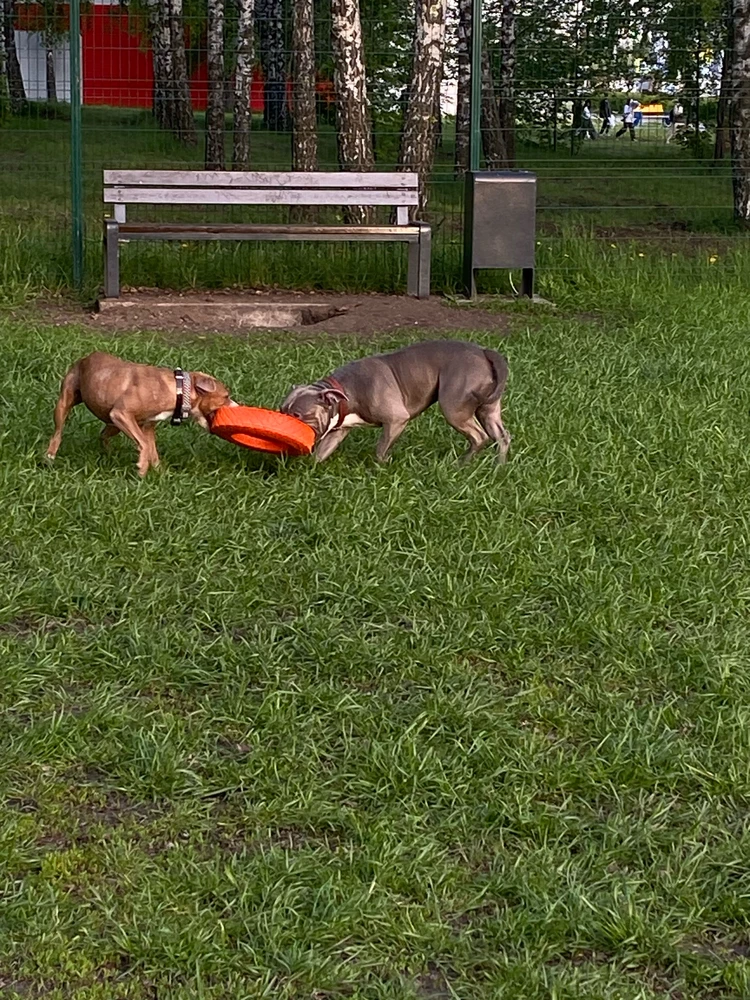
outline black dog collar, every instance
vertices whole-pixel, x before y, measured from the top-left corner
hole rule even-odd
[[[174,411],[171,420],[171,425],[179,425],[184,421],[188,419],[190,414],[191,392],[191,381],[189,373],[185,372],[180,368],[175,368],[174,373],[176,384],[176,402]]]

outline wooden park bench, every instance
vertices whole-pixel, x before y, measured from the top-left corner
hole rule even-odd
[[[409,210],[418,205],[418,176],[412,173],[378,172],[237,172],[138,170],[105,170],[103,177],[103,200],[114,207],[114,218],[104,219],[105,275],[105,296],[119,298],[119,242],[134,240],[244,240],[404,242],[409,244],[407,293],[422,298],[430,296],[431,229],[422,222],[409,222]],[[143,204],[159,206],[217,205],[222,206],[385,206],[395,209],[396,225],[337,225],[238,223],[155,222],[127,221],[126,206]]]

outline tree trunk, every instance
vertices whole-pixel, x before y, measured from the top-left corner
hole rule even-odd
[[[224,90],[224,0],[208,0],[207,39],[207,56],[208,92],[206,114],[206,133],[205,164],[206,170],[223,170],[225,163],[225,113]]]
[[[171,40],[166,7],[166,0],[147,0],[149,16],[149,31],[151,44],[154,82],[153,89],[153,114],[159,127],[166,129],[171,128],[170,111],[171,67],[169,53]]]
[[[293,164],[294,170],[311,171],[317,170],[317,134],[315,76],[314,17],[313,0],[294,0],[293,13]]]
[[[750,225],[750,0],[733,0],[733,22],[734,42],[732,52],[732,74],[731,143],[735,218],[746,225]]]
[[[289,122],[287,109],[282,0],[258,0],[258,26],[261,62],[265,78],[264,91],[264,124],[270,131],[285,131],[288,127]]]
[[[334,65],[334,80],[337,108],[337,133],[339,162],[342,170],[365,171],[374,169],[374,161],[366,80],[359,0],[331,0],[332,26],[332,45]],[[352,222],[364,222],[372,216],[368,208],[353,207],[344,210],[345,218]]]
[[[0,127],[5,122],[10,113],[10,97],[6,66],[6,57],[4,39],[4,26],[3,22],[4,12],[4,7],[0,4]]]
[[[516,12],[516,0],[503,0],[500,21],[500,34],[501,66],[499,80],[499,116],[505,150],[506,165],[510,168],[515,167],[515,84],[516,50],[515,24]]]
[[[725,159],[730,142],[731,114],[731,76],[733,40],[733,31],[731,10],[727,20],[725,44],[722,59],[722,67],[719,97],[717,107],[716,133],[714,151],[714,161]]]
[[[441,99],[440,85],[438,85],[433,114],[433,145],[435,153],[442,148],[443,142],[443,121]],[[440,75],[441,83],[443,78],[443,67],[441,62]]]
[[[487,168],[491,170],[505,168],[508,164],[507,152],[505,146],[499,109],[495,93],[491,64],[488,51],[484,49],[482,55],[482,84],[481,123],[483,150]]]
[[[19,114],[23,112],[26,106],[26,95],[16,48],[14,24],[15,20],[15,0],[2,0],[3,34],[5,61],[5,69],[10,105],[10,109],[13,114]]]
[[[178,139],[188,145],[195,145],[197,141],[188,74],[184,35],[183,0],[146,0],[152,54],[153,76],[153,114],[159,127],[173,132]]]
[[[54,50],[47,46],[45,54],[46,94],[48,102],[57,103],[57,93]]]
[[[169,14],[169,30],[172,53],[173,78],[172,91],[172,127],[177,137],[186,145],[197,145],[197,137],[192,103],[185,45],[185,33],[183,11],[183,0],[171,0]]]
[[[238,0],[237,46],[234,91],[233,122],[233,149],[232,162],[234,170],[248,170],[250,166],[250,136],[252,116],[251,105],[251,95],[254,55],[254,0]]]
[[[455,127],[455,171],[457,176],[463,176],[469,168],[470,146],[471,63],[470,42],[471,34],[472,0],[459,0],[457,39],[457,107]]]
[[[400,166],[419,174],[419,201],[418,214],[421,219],[426,207],[428,184],[434,160],[435,142],[435,109],[440,90],[446,17],[446,0],[417,0],[411,83],[401,143]]]

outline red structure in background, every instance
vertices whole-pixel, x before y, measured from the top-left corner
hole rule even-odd
[[[95,3],[88,7],[81,24],[83,89],[83,104],[151,109],[153,97],[153,69],[149,40],[141,31],[141,22],[122,7]],[[16,7],[16,29],[33,33],[44,29],[45,23],[44,9],[37,3],[18,3]],[[207,101],[207,63],[202,57],[190,77],[193,108],[200,111],[205,110]],[[251,92],[251,111],[262,113],[264,109],[262,70],[256,66]],[[333,103],[333,89],[330,81],[322,80],[317,84],[318,97],[326,106]],[[68,6],[61,6],[56,11],[63,32],[68,23]],[[291,87],[287,88],[291,99]]]
[[[106,105],[120,107],[151,108],[153,96],[153,68],[149,41],[139,31],[140,26],[122,7],[93,5],[82,18],[83,103],[87,105]],[[191,75],[191,90],[193,105],[196,110],[205,110],[207,99],[207,63],[202,59]],[[253,111],[263,111],[263,76],[256,70],[250,103]]]

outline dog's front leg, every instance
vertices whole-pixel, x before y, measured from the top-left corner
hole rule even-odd
[[[318,444],[315,449],[314,456],[316,462],[322,462],[330,456],[343,441],[349,432],[350,428],[341,427],[328,433]]]
[[[149,461],[151,466],[158,468],[160,461],[156,445],[155,432],[155,425],[151,423],[142,425],[142,431],[147,443],[149,452]]]
[[[403,432],[410,418],[407,415],[383,424],[383,432],[376,446],[376,457],[379,462],[387,462],[389,459],[389,452],[392,446],[398,438]]]

